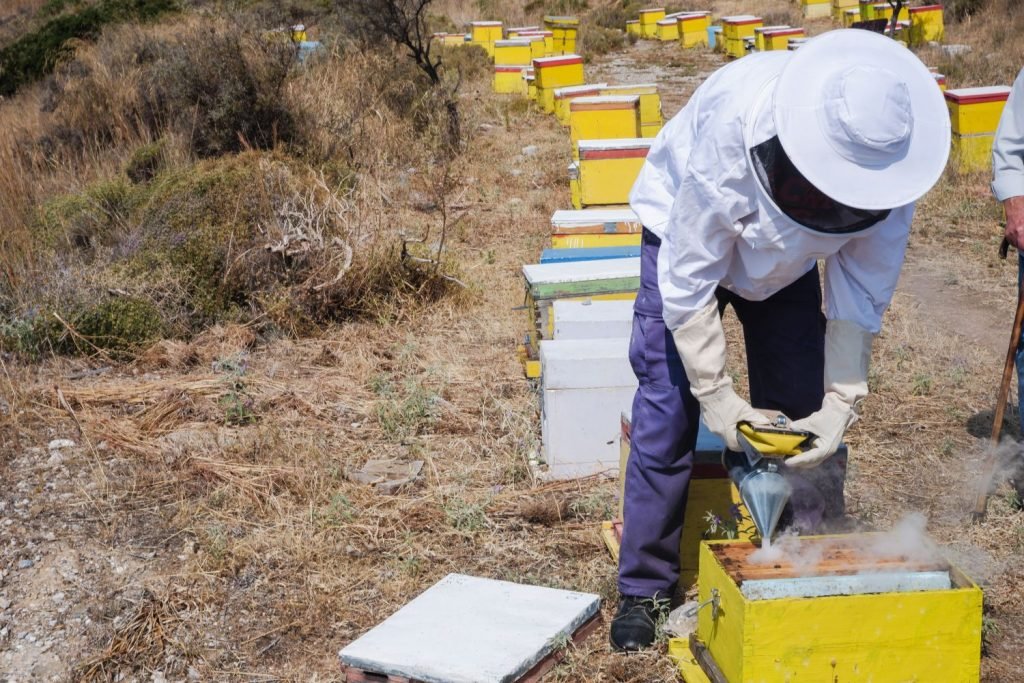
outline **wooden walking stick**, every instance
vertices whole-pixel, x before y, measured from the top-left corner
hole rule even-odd
[[[995,409],[991,437],[992,450],[985,467],[985,473],[981,482],[973,513],[974,521],[980,521],[985,517],[989,495],[999,464],[998,447],[1002,424],[1014,368],[1016,352],[1020,341],[1022,326],[1024,322],[1024,280],[1018,291],[1018,301],[1009,345],[1004,365],[1003,372]],[[1009,243],[1004,237],[1000,250],[1000,257],[1006,259]]]

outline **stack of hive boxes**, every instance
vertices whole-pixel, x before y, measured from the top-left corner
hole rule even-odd
[[[553,50],[551,54],[558,55],[575,54],[579,27],[579,19],[574,17],[558,16],[545,16],[543,21],[546,29],[552,33],[553,41]]]
[[[725,53],[732,58],[740,58],[746,55],[748,51],[748,44],[752,46],[756,29],[763,26],[763,19],[752,15],[737,15],[722,18]]]
[[[518,37],[525,32],[534,32],[540,30],[540,26],[532,25],[534,26],[511,27],[506,30],[506,38],[513,39]]]
[[[532,61],[531,44],[529,39],[496,40],[493,48],[494,60],[494,68],[493,88],[496,93],[512,94],[526,94],[526,83],[522,76],[523,70],[529,67]]]
[[[546,113],[554,113],[554,93],[556,89],[584,84],[583,58],[578,55],[567,55],[538,58],[533,60],[533,65],[538,102]]]
[[[944,34],[943,6],[935,4],[908,8],[910,26],[908,40],[908,44],[912,46],[921,46],[933,41],[942,41]]]
[[[585,140],[589,141],[622,138],[640,138],[640,97],[636,95],[609,95],[607,96],[579,97],[569,100],[569,112],[570,143],[574,154],[578,154],[578,143]]]
[[[639,10],[639,23],[640,37],[647,39],[654,39],[657,35],[657,22],[665,18],[666,13],[664,8],[648,8]]]
[[[1005,86],[992,86],[945,90],[945,96],[951,119],[953,152],[960,172],[982,171],[991,167],[991,154],[994,137],[1002,112],[1010,92],[1010,88]]]
[[[679,44],[684,48],[691,48],[701,46],[708,46],[709,42],[710,12],[684,12],[677,17],[677,29]]]
[[[639,19],[635,20],[627,20],[625,29],[628,36],[633,36],[637,38],[642,38],[642,33],[640,24]]]
[[[497,21],[474,21],[469,24],[469,43],[483,47],[493,61],[494,55],[494,46],[497,41],[503,38],[502,22]]]
[[[787,27],[783,28],[766,29],[758,36],[762,42],[761,50],[767,51],[788,50],[790,45],[790,40],[799,40],[806,37],[806,31],[802,28]]]
[[[621,138],[623,139],[582,140],[577,144],[578,160],[569,166],[570,187],[573,206],[577,209],[598,206],[622,206],[628,203],[628,195],[642,167],[652,142],[651,138]]]
[[[532,44],[533,54],[534,58],[549,56],[555,55],[554,48],[554,35],[550,30],[533,30],[520,32],[518,37],[522,39],[529,39]]]

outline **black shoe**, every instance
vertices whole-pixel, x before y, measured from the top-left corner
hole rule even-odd
[[[651,646],[655,641],[658,623],[664,619],[668,611],[668,601],[657,597],[650,598],[629,596],[623,596],[616,614],[612,621],[610,631],[610,641],[613,648],[618,651],[637,651]]]

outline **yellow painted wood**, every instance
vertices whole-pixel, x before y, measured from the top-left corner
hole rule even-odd
[[[792,32],[788,31],[776,34],[767,34],[765,37],[766,50],[770,51],[781,50],[788,50],[789,42],[790,39],[806,37],[806,32],[802,29],[796,29]]]
[[[494,43],[503,38],[502,22],[484,21],[470,23],[470,42],[481,46],[486,50],[489,56],[493,59],[494,55]]]
[[[521,70],[514,71],[502,70],[495,70],[492,85],[494,92],[502,94],[525,94],[524,89],[525,82],[522,76]]]
[[[626,25],[626,31],[627,35],[634,36],[638,38],[642,36],[641,30],[641,26],[639,20],[627,20]]]
[[[639,95],[603,98],[576,98],[569,103],[570,114],[569,119],[570,141],[574,154],[579,140],[592,140],[640,137],[640,126]],[[607,99],[622,100],[621,102],[609,103],[609,108],[594,110],[587,108],[596,99]]]
[[[860,11],[859,8],[848,8],[843,11],[843,23],[844,27],[849,28],[855,23],[861,21]]]
[[[663,119],[660,96],[656,84],[642,84],[640,85],[615,85],[603,87],[599,93],[603,95],[638,95],[640,99],[640,120],[642,126],[657,125],[658,131],[663,123]]]
[[[946,90],[946,100],[950,115],[952,131],[957,134],[963,135],[990,134],[996,131],[1004,108],[1006,103],[1005,99],[987,102],[978,102],[958,101],[952,96],[965,91],[962,89]]]
[[[726,55],[732,58],[736,59],[744,57],[746,54],[745,42],[742,38],[736,39],[729,38],[724,40],[725,50]]]
[[[620,551],[620,544],[616,538],[612,521],[604,521],[601,525],[601,536],[604,543],[615,563],[618,563]]]
[[[577,60],[572,63],[548,65],[541,59],[534,59],[533,65],[538,88],[551,89],[584,84],[584,70],[582,59]]]
[[[710,24],[710,14],[702,13],[696,14],[686,14],[682,15],[677,18],[679,42],[682,48],[691,48],[708,45],[708,39],[707,30]]]
[[[570,166],[569,177],[571,204],[573,208],[578,210],[583,208],[583,196],[578,162]]]
[[[697,636],[704,642],[724,676],[732,683],[779,683],[793,681],[870,681],[877,683],[931,682],[958,683],[976,682],[980,675],[982,591],[959,571],[953,571],[956,588],[951,590],[767,600],[746,600],[709,548],[737,541],[709,541],[701,544],[698,600],[708,600],[715,589],[719,591],[720,607],[715,620],[709,607],[699,611]]]
[[[664,8],[649,8],[639,10],[639,19],[641,35],[642,38],[652,39],[656,38],[657,28],[657,22],[665,18],[666,13]]]
[[[876,19],[874,7],[877,3],[873,0],[860,0],[859,5],[860,15],[864,21]]]
[[[827,1],[823,2],[808,2],[805,0],[802,6],[803,17],[807,19],[817,19],[826,18],[831,16],[831,6]]]
[[[641,242],[641,233],[610,233],[598,234],[558,234],[552,235],[551,244],[552,248],[583,248],[625,246],[639,246]]]
[[[666,42],[679,40],[679,29],[677,20],[673,18],[667,18],[657,22],[655,36],[657,40]]]
[[[943,9],[941,5],[927,5],[929,6],[913,7],[909,9],[910,23],[909,45],[916,46],[924,45],[931,41],[941,42],[944,37],[944,28]]]
[[[664,124],[660,123],[642,124],[641,127],[641,133],[640,137],[645,138],[652,138],[657,136]]]
[[[603,86],[599,83],[592,86],[580,86],[580,89],[570,92],[554,92],[554,99],[553,110],[556,117],[561,124],[569,127],[570,121],[570,104],[572,100],[578,97],[583,97],[596,96],[600,95]]]
[[[678,638],[670,638],[668,644],[668,656],[678,668],[684,683],[712,683],[703,671],[690,650],[688,639]]]
[[[875,19],[882,19],[891,20],[893,12],[893,8],[887,3],[874,3],[872,11],[872,17]],[[905,6],[901,10],[899,18],[900,21],[909,21],[909,8]]]
[[[587,160],[583,159],[579,162],[580,172],[580,207],[620,204],[627,204],[629,193],[645,161],[641,156],[632,158]]]
[[[744,15],[740,17],[726,17],[722,19],[723,29],[723,37],[726,39],[739,39],[747,37],[754,37],[756,29],[763,26],[763,22],[760,18],[749,15]]]
[[[992,149],[994,142],[994,134],[980,134],[963,136],[954,134],[952,138],[952,161],[960,174],[979,172],[991,172],[992,166]]]
[[[526,66],[531,63],[533,58],[530,43],[524,40],[518,40],[514,41],[497,41],[494,46],[494,65],[513,65]]]

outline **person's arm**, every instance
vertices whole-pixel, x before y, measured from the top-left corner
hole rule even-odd
[[[1006,216],[1005,238],[1018,249],[1024,249],[1024,70],[1022,70],[1014,84],[1000,120],[993,147],[993,175],[992,190],[997,199],[1003,203]]]
[[[847,429],[859,419],[860,405],[868,393],[868,375],[873,337],[880,331],[882,316],[892,300],[904,258],[914,207],[909,205],[892,211],[889,217],[875,230],[851,241],[825,261],[825,280],[826,328],[824,381],[825,394],[821,409],[810,416],[792,423],[792,428],[812,432],[818,437],[810,450],[787,461],[790,467],[814,467],[837,452]]]

